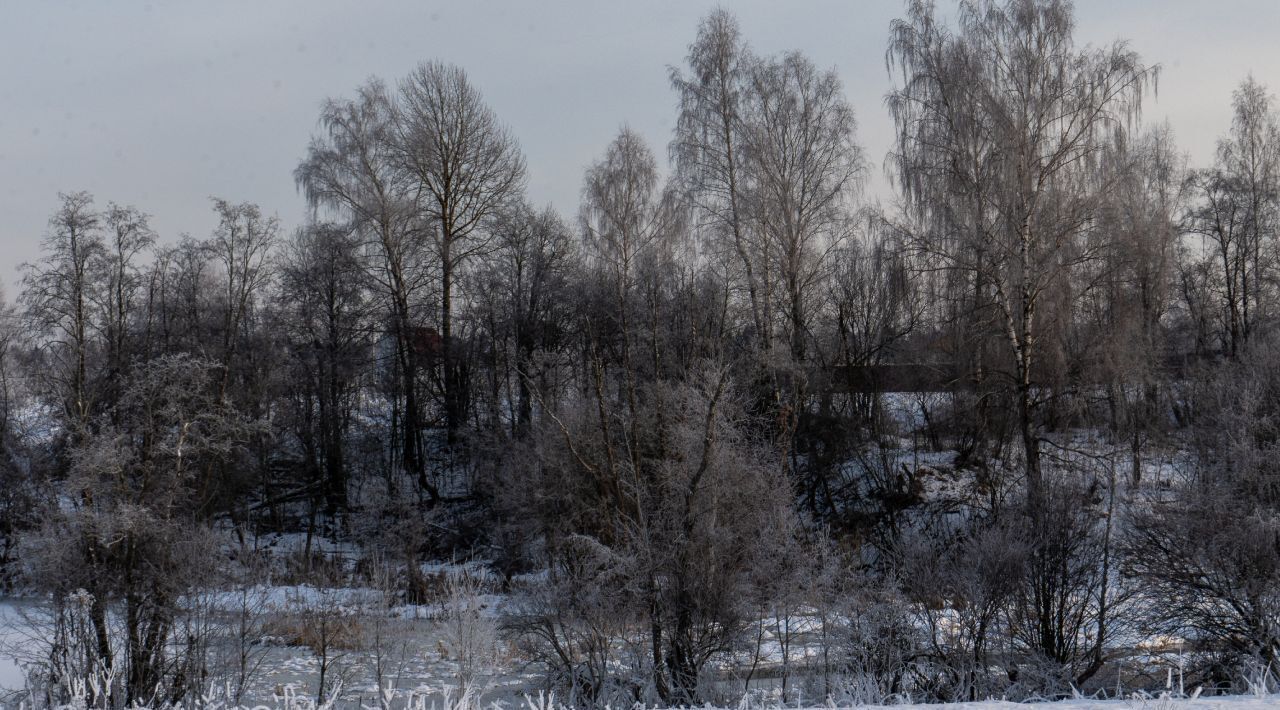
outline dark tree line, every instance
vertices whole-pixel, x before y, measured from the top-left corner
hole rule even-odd
[[[1251,76],[1235,92],[1233,121],[1208,169],[1190,169],[1167,128],[1140,121],[1159,72],[1125,43],[1083,47],[1065,0],[971,0],[949,18],[914,0],[889,30],[886,63],[896,86],[885,99],[897,132],[886,164],[899,193],[893,207],[873,206],[860,192],[870,165],[856,135],[855,113],[837,76],[798,52],[757,56],[727,10],[708,14],[670,80],[678,103],[667,172],[643,138],[625,127],[586,170],[576,217],[528,204],[521,147],[460,68],[435,61],[326,102],[294,178],[310,209],[292,234],[258,205],[212,200],[219,226],[205,238],[160,239],[143,210],[65,193],[0,331],[0,563],[52,599],[64,643],[86,658],[52,658],[51,674],[87,667],[119,671],[118,703],[182,697],[208,679],[193,638],[181,636],[184,598],[227,582],[228,550],[280,529],[362,540],[369,552],[397,560],[406,599],[421,595],[423,560],[473,554],[503,571],[514,600],[506,630],[578,703],[729,701],[767,673],[784,692],[879,701],[896,694],[950,700],[1115,688],[1124,662],[1141,675],[1134,638],[1182,637],[1197,683],[1231,688],[1280,660],[1280,545],[1277,537],[1275,332],[1280,204],[1280,130],[1272,94]],[[897,392],[890,371],[927,384]]]

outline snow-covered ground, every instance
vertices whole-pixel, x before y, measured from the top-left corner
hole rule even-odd
[[[367,633],[376,623],[390,635],[383,642],[393,667],[389,681],[396,691],[393,708],[452,708],[457,701],[442,694],[457,681],[458,664],[445,643],[442,623],[444,598],[432,603],[408,604],[352,580],[343,588],[323,588],[299,582],[296,574],[280,574],[286,560],[321,558],[347,569],[354,568],[360,555],[357,546],[298,534],[276,534],[257,539],[253,547],[276,560],[274,580],[245,590],[206,592],[194,601],[215,616],[234,616],[242,607],[271,620],[262,630],[262,665],[248,691],[255,707],[306,708],[314,695],[320,660],[301,640],[303,627],[317,611],[350,618]],[[844,473],[851,481],[870,482],[869,467],[886,481],[902,472],[912,479],[910,493],[930,502],[962,501],[974,488],[970,471],[955,468],[955,451],[921,451],[918,442],[903,438],[871,450],[864,459],[847,462]],[[1160,710],[1215,708],[1247,710],[1260,707],[1280,707],[1280,695],[1209,697],[1196,699],[1135,695],[1119,700],[1074,699],[1043,704],[1050,710],[1083,710],[1087,708],[1126,708]],[[477,707],[512,710],[564,710],[558,703],[525,699],[540,686],[538,669],[522,664],[508,646]],[[361,648],[335,648],[337,657],[328,673],[342,684],[342,695],[333,708],[379,707],[379,686],[372,673],[372,654]],[[27,602],[0,599],[0,691],[22,688],[24,675],[16,660],[28,631],[22,612]],[[811,653],[804,640],[818,623],[800,608],[787,621],[765,618],[757,662],[762,670],[782,664],[780,632],[788,624],[793,635],[790,661],[795,664]],[[1128,491],[1128,470],[1118,471],[1119,490],[1143,500],[1165,494],[1169,481],[1178,479],[1182,452],[1174,448],[1150,453],[1143,461],[1143,489]],[[1114,458],[1126,469],[1129,462],[1090,432],[1068,432],[1057,437],[1055,451],[1060,459],[1081,458],[1081,470]],[[769,710],[779,706],[766,681],[752,687],[752,701],[737,705],[735,710]],[[419,568],[422,577],[441,578],[458,569],[483,574],[484,563],[433,563]],[[481,614],[492,621],[510,600],[494,593],[478,597]],[[993,700],[945,706],[981,710],[1030,705]],[[1138,648],[1150,640],[1132,639],[1130,644]],[[932,707],[901,703],[890,707]],[[5,692],[0,692],[0,708],[5,708]],[[914,402],[903,402],[902,408],[909,411]]]
[[[12,653],[11,649],[22,640],[19,634],[21,623],[18,604],[13,602],[0,601],[0,696],[2,691],[20,689],[23,685],[23,673]]]
[[[856,707],[860,710],[1171,710],[1260,710],[1280,707],[1280,695],[1248,695],[1189,698],[1179,697],[1135,695],[1127,698],[1106,700],[1076,699],[1022,703],[993,700],[942,705],[906,704],[875,706],[847,706],[830,704],[804,707],[741,704],[724,710],[833,710],[846,707]],[[395,710],[457,710],[464,708],[479,710],[573,710],[551,698],[527,696],[521,700],[483,704],[459,704],[454,697],[433,692],[423,692],[389,706]],[[317,706],[314,701],[289,691],[267,703],[250,706],[230,706],[213,701],[200,706],[206,710],[337,710],[345,708],[356,710],[372,710],[382,707],[374,697],[362,702],[335,702]],[[72,705],[58,710],[80,710],[81,706]],[[169,707],[164,710],[184,710],[178,707]],[[720,710],[707,705],[703,710]]]
[[[994,700],[943,705],[883,706],[903,710],[908,707],[925,708],[944,708],[948,710],[994,710],[1005,709],[1014,710],[1119,710],[1123,709],[1144,710],[1245,710],[1272,709],[1280,707],[1280,695],[1221,696],[1208,698],[1180,698],[1136,695],[1128,698],[1107,700],[1074,699],[1051,702],[1021,703]]]
[[[445,693],[457,684],[458,663],[444,630],[441,604],[387,606],[380,591],[359,587],[323,589],[308,585],[262,585],[242,591],[209,592],[189,601],[216,617],[232,618],[247,603],[257,620],[253,632],[262,636],[262,642],[253,644],[252,661],[256,670],[243,695],[254,708],[302,708],[313,702],[321,663],[314,649],[302,644],[317,611],[349,622],[336,631],[328,667],[330,693],[336,684],[339,699],[334,708],[380,707],[380,695],[389,690],[394,700],[392,707],[452,708]],[[22,613],[36,611],[36,602],[0,598],[0,710],[17,706],[26,680],[18,658],[29,662],[43,651],[42,615]],[[478,679],[486,707],[495,702],[513,709],[521,708],[522,698],[535,687],[538,676],[504,655],[500,664]],[[503,598],[487,593],[475,599],[480,613],[492,621]],[[376,676],[376,652],[386,666],[381,684]],[[214,702],[200,705],[222,710],[230,708]],[[432,565],[425,570],[447,569],[449,565]],[[372,648],[374,632],[378,633],[378,648]],[[220,697],[220,688],[213,688],[214,697]]]

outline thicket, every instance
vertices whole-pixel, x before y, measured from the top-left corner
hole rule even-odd
[[[304,579],[334,573],[311,559],[311,540],[360,540],[364,559],[341,580],[391,590],[390,603],[430,603],[437,588],[423,562],[460,556],[488,561],[509,601],[500,629],[487,627],[471,605],[476,581],[454,580],[449,633],[472,652],[459,692],[478,687],[500,635],[545,671],[546,684],[576,704],[729,702],[766,683],[786,701],[1028,697],[1162,685],[1161,654],[1178,652],[1186,686],[1239,690],[1276,670],[1280,643],[1280,388],[1274,358],[1279,297],[1280,137],[1273,96],[1253,77],[1241,83],[1212,167],[1189,168],[1169,128],[1141,122],[1158,74],[1129,45],[1082,46],[1065,0],[976,0],[946,20],[927,2],[910,1],[887,41],[895,141],[886,164],[901,198],[890,209],[861,195],[871,169],[838,77],[798,52],[757,56],[726,10],[707,15],[671,81],[678,105],[667,171],[642,137],[624,128],[586,171],[576,216],[527,204],[521,148],[461,69],[435,61],[328,101],[294,177],[310,208],[292,233],[256,205],[213,200],[219,227],[206,238],[159,239],[143,210],[66,193],[0,327],[0,560],[9,583],[47,598],[51,634],[41,680],[51,702],[78,691],[99,705],[184,699],[231,671],[241,689],[253,665],[249,603],[234,626],[196,603],[204,592],[254,588],[256,539],[265,532],[305,532]],[[324,609],[315,611],[313,647],[337,648]]]

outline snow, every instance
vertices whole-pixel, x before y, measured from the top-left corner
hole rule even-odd
[[[1082,698],[1024,703],[996,700],[939,705],[907,704],[876,706],[827,705],[795,708],[786,705],[786,710],[832,710],[845,707],[856,707],[860,710],[908,710],[914,708],[925,710],[1260,710],[1280,707],[1280,695],[1251,695],[1186,698],[1180,697],[1135,695],[1124,699],[1099,700]],[[406,709],[452,707],[458,699],[424,687],[420,692],[411,693],[404,701]],[[487,706],[493,710],[572,710],[567,706],[557,703],[554,698],[554,696],[526,697],[523,701],[510,703],[495,702]],[[316,707],[313,701],[293,689],[284,689],[283,697],[277,696],[273,705],[255,705],[253,710],[268,710],[275,708],[286,710],[312,710]],[[783,706],[744,704],[724,710],[783,710]],[[206,706],[225,710],[238,710],[214,701]],[[348,707],[340,703],[319,706],[323,708]],[[360,707],[378,707],[363,703]],[[718,710],[707,705],[705,710]],[[58,710],[71,710],[72,706]],[[182,710],[170,707],[166,710]]]
[[[1103,700],[1077,698],[1051,702],[1020,703],[993,700],[942,705],[915,705],[909,707],[928,708],[945,708],[949,710],[990,710],[1011,709],[1026,710],[1033,707],[1039,707],[1045,710],[1113,710],[1127,709],[1140,710],[1252,710],[1266,708],[1270,710],[1280,706],[1280,695],[1253,695],[1182,698],[1162,696],[1134,695],[1127,698]],[[878,707],[903,709],[908,706],[896,705]]]
[[[20,690],[24,684],[24,674],[17,661],[13,656],[13,650],[22,640],[20,635],[21,622],[18,605],[14,602],[0,601],[0,691],[11,690]]]

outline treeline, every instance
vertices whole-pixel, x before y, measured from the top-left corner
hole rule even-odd
[[[1126,44],[1082,46],[1065,0],[978,0],[945,19],[927,2],[911,1],[888,35],[894,204],[872,205],[861,192],[871,170],[838,77],[798,52],[757,56],[726,10],[708,14],[671,82],[678,106],[667,171],[642,137],[624,128],[586,171],[576,216],[528,204],[520,145],[460,68],[433,62],[327,102],[294,179],[310,207],[303,226],[288,234],[257,205],[212,201],[219,225],[208,238],[159,242],[143,210],[64,194],[4,322],[0,555],[18,586],[46,593],[91,666],[116,669],[120,702],[181,696],[209,676],[181,634],[184,598],[240,574],[258,533],[285,530],[354,540],[395,567],[406,601],[422,596],[421,562],[458,555],[487,559],[510,580],[509,636],[577,703],[736,701],[760,673],[780,680],[783,697],[975,699],[1162,685],[1161,639],[1179,639],[1187,685],[1238,689],[1280,668],[1280,379],[1272,352],[1280,293],[1280,129],[1273,95],[1252,77],[1240,84],[1212,166],[1190,168],[1169,128],[1141,122],[1159,73]],[[888,393],[852,383],[886,363],[945,373],[937,392]]]

